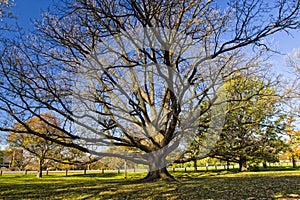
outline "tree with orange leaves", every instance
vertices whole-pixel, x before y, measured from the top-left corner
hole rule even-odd
[[[54,141],[44,139],[38,135],[34,135],[28,134],[26,129],[30,129],[34,130],[37,134],[46,135],[51,138],[57,139],[61,141],[67,142],[63,133],[63,132],[53,127],[59,127],[59,119],[52,114],[48,113],[44,113],[39,116],[32,117],[24,123],[16,123],[14,126],[19,133],[11,132],[8,138],[8,143],[9,141],[11,147],[23,148],[37,159],[38,167],[38,172],[37,177],[42,177],[42,170],[46,167],[48,162],[53,160],[58,162],[61,161],[70,161],[75,159],[83,153],[73,148],[68,148],[53,142]]]
[[[293,168],[295,168],[297,167],[296,162],[296,160],[300,158],[300,130],[293,130],[295,129],[295,125],[292,124],[296,121],[295,120],[293,117],[291,117],[287,119],[287,128],[286,132],[289,138],[288,141],[289,147],[286,153],[287,153],[290,159],[292,160]]]

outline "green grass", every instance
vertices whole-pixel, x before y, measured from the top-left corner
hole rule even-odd
[[[123,175],[114,173],[96,174],[89,174],[85,175],[79,174],[72,174],[65,178],[64,173],[46,176],[41,179],[36,178],[34,174],[26,175],[3,175],[0,179],[0,199],[141,199],[145,200],[150,199],[270,199],[294,197],[294,199],[300,199],[300,171],[274,171],[256,172],[236,173],[223,171],[209,172],[200,172],[196,173],[192,172],[175,172],[171,173],[179,180],[176,182],[168,182],[160,181],[148,183],[139,183],[137,180],[145,175],[145,173],[128,173],[128,180],[123,180]]]

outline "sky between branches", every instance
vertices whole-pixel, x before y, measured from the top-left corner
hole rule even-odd
[[[275,71],[288,77],[291,75],[286,73],[290,70],[286,66],[285,59],[288,54],[292,54],[295,49],[300,49],[300,29],[295,31],[291,32],[291,36],[284,32],[278,33],[270,37],[268,41],[272,41],[271,44],[275,49],[273,50],[278,50],[283,55],[277,54],[272,56],[270,62],[273,63]],[[54,5],[55,0],[14,0],[14,6],[10,10],[17,18],[18,23],[23,29],[23,31],[28,32],[34,28],[34,20],[41,18],[42,13],[46,11],[49,7]],[[4,147],[0,145],[0,149]]]
[[[11,10],[14,15],[18,18],[18,22],[21,27],[24,27],[24,30],[27,31],[33,29],[34,25],[33,23],[35,19],[41,18],[41,14],[46,11],[49,7],[54,5],[55,0],[14,0],[14,6]],[[274,69],[279,73],[285,73],[288,69],[284,66],[286,66],[285,59],[286,55],[293,52],[296,49],[300,49],[300,29],[292,32],[291,36],[284,32],[278,33],[272,36],[268,40],[272,41],[272,45],[277,49],[274,50],[277,50],[284,55],[277,55],[273,56],[271,61],[274,65]]]

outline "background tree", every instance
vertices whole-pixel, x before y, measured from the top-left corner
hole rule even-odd
[[[288,115],[290,116],[287,120],[287,129],[286,131],[288,136],[287,143],[289,147],[285,153],[286,156],[292,161],[293,167],[297,167],[297,165],[296,161],[299,157],[299,135],[300,133],[297,126],[298,122],[298,118],[300,110],[299,103],[300,92],[299,89],[300,84],[299,80],[300,74],[300,49],[295,49],[292,53],[287,56],[287,64],[291,69],[292,70],[290,76],[291,78],[286,85],[285,89],[287,94],[288,94],[288,98],[286,98],[286,103]]]
[[[239,171],[243,171],[247,170],[247,162],[267,161],[272,162],[278,161],[278,154],[284,147],[284,143],[281,139],[285,129],[285,115],[281,114],[277,106],[280,100],[279,96],[276,94],[276,90],[274,86],[272,86],[270,81],[267,82],[260,78],[253,75],[248,75],[240,73],[230,76],[225,84],[228,97],[228,107],[229,112],[226,116],[226,121],[218,143],[212,154],[215,157],[222,159],[226,161],[235,162],[239,164]]]
[[[266,46],[263,38],[282,30],[299,28],[299,1],[277,1],[267,4],[262,1],[230,1],[228,8],[219,7],[214,1],[192,0],[175,1],[151,0],[130,1],[88,0],[69,1],[65,0],[57,15],[47,13],[36,28],[37,32],[29,37],[29,41],[22,39],[16,47],[5,48],[1,54],[1,75],[3,83],[0,87],[0,114],[3,126],[0,130],[17,133],[24,132],[16,129],[10,122],[16,122],[26,127],[26,132],[62,145],[100,156],[113,156],[148,165],[150,170],[145,180],[164,179],[172,179],[165,166],[169,163],[166,158],[174,149],[180,149],[179,141],[185,141],[199,125],[199,118],[212,108],[218,100],[216,93],[224,78],[238,69],[233,65],[226,65],[236,53],[233,51],[251,44],[255,46]],[[63,133],[70,140],[66,140],[39,133],[26,125],[26,121],[34,116],[39,117],[42,110],[52,111],[63,122],[61,126],[50,125]],[[120,154],[105,152],[111,145],[135,148],[135,152],[124,152]],[[198,107],[203,101],[207,102],[203,108]]]
[[[299,159],[300,157],[300,132],[299,130],[295,130],[295,126],[294,124],[296,120],[292,117],[289,117],[287,120],[287,126],[286,131],[288,138],[287,143],[288,147],[285,152],[289,158],[292,162],[293,168],[296,168],[297,166],[297,159]]]
[[[40,115],[44,118],[34,117],[28,120],[25,124],[25,126],[18,123],[14,126],[18,130],[19,134],[12,132],[10,134],[8,140],[9,143],[12,148],[22,148],[27,151],[31,154],[37,159],[38,167],[38,172],[37,176],[42,178],[42,171],[44,168],[49,166],[49,163],[54,160],[59,162],[68,161],[70,162],[75,160],[81,154],[75,149],[67,148],[63,146],[37,136],[31,135],[26,133],[26,128],[29,127],[39,133],[44,134],[49,136],[63,139],[65,137],[49,124],[59,126],[58,118],[51,114],[48,113]],[[43,121],[46,120],[47,122]]]
[[[27,169],[27,166],[28,168],[30,164],[34,163],[34,158],[31,154],[26,151],[25,151],[21,148],[13,148],[12,151],[12,160],[11,167],[16,168],[21,171]]]
[[[124,160],[126,159],[123,159],[115,157],[105,157],[100,160],[99,161],[106,164],[106,168],[116,169],[121,170],[119,169],[124,169],[125,165],[125,162],[128,168],[135,168],[135,166],[133,162],[127,161]],[[122,153],[119,148],[115,147],[112,147],[107,150],[107,151],[114,154],[118,154]]]
[[[89,165],[91,170],[95,170],[108,169],[113,169],[111,168],[105,163],[100,160],[99,160],[97,161],[96,161],[92,163]]]
[[[287,63],[287,65],[290,69],[291,70],[287,72],[290,78],[286,80],[282,83],[282,87],[287,95],[286,96],[285,102],[287,107],[287,114],[295,119],[296,117],[294,116],[298,116],[300,111],[299,102],[300,92],[299,88],[300,84],[299,80],[300,74],[300,49],[294,49],[291,53],[287,55],[286,59]]]

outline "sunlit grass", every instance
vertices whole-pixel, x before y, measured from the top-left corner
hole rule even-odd
[[[36,178],[34,174],[26,175],[3,175],[0,179],[0,199],[273,199],[287,197],[296,199],[300,199],[300,171],[285,171],[275,171],[239,173],[223,171],[197,172],[171,172],[179,181],[171,182],[160,181],[148,183],[139,183],[138,179],[143,177],[146,173],[128,173],[127,180],[123,180],[123,174],[111,173],[107,173],[89,174],[85,175],[81,174],[70,174],[66,177],[64,173],[58,174],[51,174],[40,179]]]

